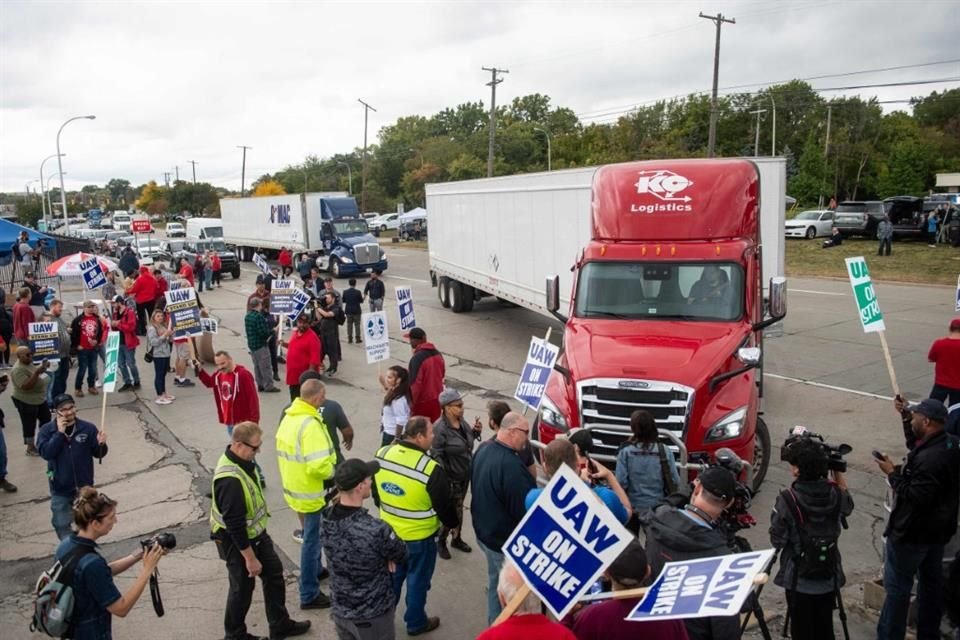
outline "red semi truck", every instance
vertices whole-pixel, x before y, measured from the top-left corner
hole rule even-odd
[[[729,448],[750,464],[754,488],[762,481],[770,458],[770,437],[761,415],[763,330],[785,316],[785,281],[782,277],[785,174],[783,159],[650,160],[560,172],[427,186],[432,281],[437,285],[441,304],[467,312],[479,298],[490,295],[556,316],[564,323],[561,354],[547,382],[534,427],[536,439],[544,444],[574,428],[590,429],[596,458],[613,462],[618,446],[629,436],[629,415],[638,407],[652,412],[663,439],[685,469],[696,469],[720,448]],[[535,291],[533,283],[546,281],[546,287]],[[470,238],[469,245],[455,240],[462,235]]]

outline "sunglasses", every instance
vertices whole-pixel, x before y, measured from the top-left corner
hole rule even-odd
[[[262,441],[261,444],[256,446],[252,445],[249,443],[245,441],[241,441],[243,444],[250,448],[255,452],[258,452],[262,446]]]

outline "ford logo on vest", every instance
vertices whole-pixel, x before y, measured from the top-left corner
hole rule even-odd
[[[399,486],[391,482],[386,482],[381,484],[381,488],[386,492],[393,495],[397,496],[401,496],[405,495],[404,490]]]

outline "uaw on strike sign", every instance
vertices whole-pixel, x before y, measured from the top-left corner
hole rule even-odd
[[[863,256],[849,258],[845,260],[859,313],[860,320],[865,333],[884,331],[885,325],[867,265]]]
[[[533,337],[530,343],[526,360],[514,395],[516,399],[535,410],[539,409],[547,380],[559,354],[559,349],[542,339]]]
[[[504,545],[503,551],[516,565],[526,582],[558,619],[562,618],[628,545],[632,537],[582,479],[566,465],[561,466]]]

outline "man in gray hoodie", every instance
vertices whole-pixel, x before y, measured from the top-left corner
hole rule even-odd
[[[893,226],[889,216],[884,216],[883,220],[879,222],[877,229],[877,237],[879,241],[878,252],[877,256],[890,256],[891,252],[893,235]]]

